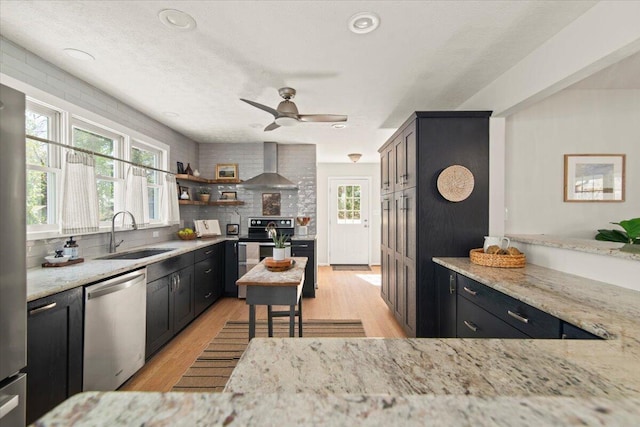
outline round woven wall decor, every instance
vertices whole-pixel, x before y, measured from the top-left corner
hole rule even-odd
[[[454,202],[459,202],[468,198],[472,193],[474,186],[474,177],[470,170],[463,166],[459,165],[452,165],[443,170],[438,177],[437,182],[437,188],[441,195],[447,200]]]

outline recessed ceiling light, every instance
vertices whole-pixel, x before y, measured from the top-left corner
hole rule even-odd
[[[76,49],[70,48],[65,48],[64,51],[67,55],[75,59],[81,60],[84,61],[95,60],[94,56],[84,51]]]
[[[179,114],[174,112],[168,111],[166,111],[162,113],[162,114],[167,117],[174,118],[179,117]]]
[[[380,19],[377,14],[370,12],[361,12],[354,15],[349,19],[348,24],[349,29],[353,32],[357,34],[364,34],[369,33],[375,30],[380,24]]]
[[[196,28],[196,22],[193,17],[188,14],[178,10],[172,9],[166,9],[159,12],[158,16],[161,22],[166,26],[173,29],[178,29],[183,31],[187,31],[192,30]]]
[[[346,128],[346,124],[340,123],[336,123],[332,124],[332,127],[336,129],[342,129]]]

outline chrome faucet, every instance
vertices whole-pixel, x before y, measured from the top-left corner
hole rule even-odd
[[[113,253],[116,252],[117,247],[121,245],[124,239],[117,243],[115,241],[115,223],[116,217],[120,214],[130,214],[132,221],[132,226],[134,230],[138,229],[134,215],[128,211],[120,211],[116,213],[112,218],[112,222],[111,233],[110,238],[109,253]]]

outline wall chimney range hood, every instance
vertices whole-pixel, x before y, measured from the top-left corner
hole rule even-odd
[[[251,190],[270,189],[293,190],[298,189],[297,185],[281,175],[277,173],[277,164],[278,158],[277,149],[277,143],[273,142],[264,142],[264,172],[238,185],[240,187]]]

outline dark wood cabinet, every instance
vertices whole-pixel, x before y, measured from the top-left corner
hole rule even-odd
[[[566,322],[562,322],[562,326],[561,337],[563,339],[603,339],[593,334]]]
[[[317,281],[317,272],[316,249],[316,239],[312,240],[295,240],[291,242],[291,252],[293,257],[306,257],[308,258],[305,270],[305,280],[303,286],[303,297],[311,297],[315,298],[315,292]]]
[[[529,338],[529,336],[473,303],[458,294],[457,301],[457,337],[464,338]]]
[[[379,150],[381,157],[381,200],[382,218],[381,253],[382,281],[381,294],[408,336],[434,337],[439,335],[439,321],[437,287],[432,260],[433,256],[468,256],[470,249],[482,246],[483,238],[488,233],[489,177],[489,118],[491,113],[486,111],[461,112],[415,112]],[[437,188],[437,178],[444,169],[453,165],[463,165],[474,174],[474,190],[467,199],[459,202],[450,202],[441,196]]]
[[[30,424],[70,396],[82,391],[83,339],[83,288],[79,287],[28,303],[27,338],[27,423]]]
[[[381,151],[381,194],[391,193],[394,191],[395,169],[395,153],[393,145],[389,145]]]
[[[457,294],[457,273],[439,265],[435,265],[435,280],[437,288],[438,310],[438,337],[443,338],[451,338],[456,337],[456,326],[457,306],[456,302]]]
[[[200,314],[224,294],[224,255],[225,243],[220,243],[197,251],[195,255],[194,273],[195,317]]]
[[[230,240],[225,242],[224,265],[224,295],[237,298],[238,294],[238,289],[236,283],[238,276],[238,242]]]
[[[560,321],[556,317],[544,312],[481,283],[462,275],[458,275],[458,294],[497,317],[503,321],[533,338],[541,338],[556,339],[560,337]]]
[[[195,318],[194,295],[194,253],[188,253],[147,266],[148,281],[147,285],[146,332],[146,359],[148,359],[182,329]]]

